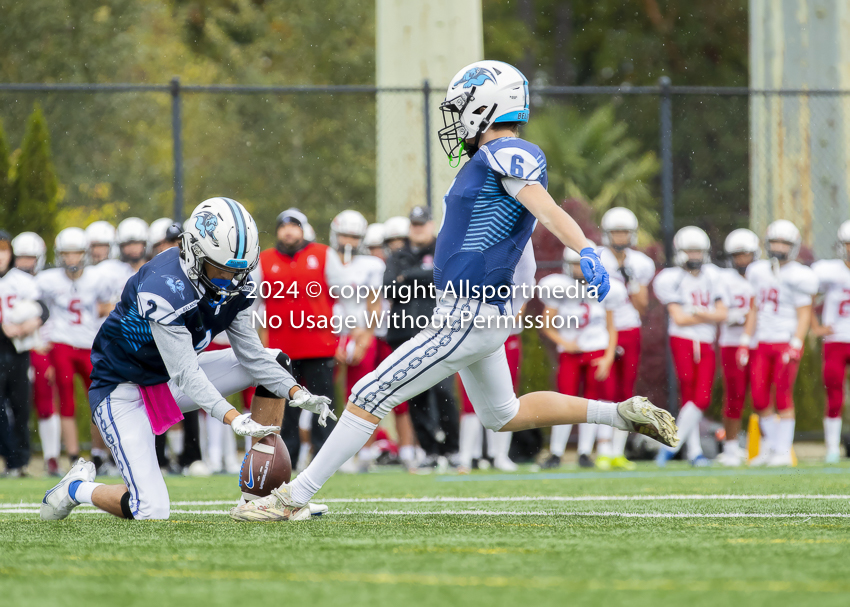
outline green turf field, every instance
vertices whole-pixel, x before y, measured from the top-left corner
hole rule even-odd
[[[0,605],[166,606],[265,605],[567,605],[843,605],[850,605],[850,467],[802,466],[796,470],[695,470],[675,462],[662,472],[648,463],[631,473],[598,473],[566,468],[552,474],[521,472],[513,475],[419,476],[394,471],[333,478],[318,496],[329,503],[331,514],[305,523],[252,524],[231,522],[224,514],[236,496],[236,478],[167,478],[174,511],[168,522],[126,522],[80,507],[65,522],[45,523],[38,520],[37,503],[51,481],[40,479],[0,479]]]

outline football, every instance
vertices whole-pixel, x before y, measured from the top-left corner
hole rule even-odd
[[[289,453],[281,437],[275,433],[262,438],[247,452],[242,464],[239,482],[243,497],[248,501],[269,495],[272,490],[291,480],[292,467]]]

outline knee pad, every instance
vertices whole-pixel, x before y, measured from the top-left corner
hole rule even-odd
[[[289,356],[281,351],[278,350],[275,358],[278,364],[291,375],[293,374],[292,362]],[[263,386],[257,386],[255,395],[262,398],[278,399],[279,397]],[[275,350],[271,351],[275,353]]]
[[[476,407],[476,412],[482,424],[486,429],[498,432],[517,415],[520,407],[520,400],[514,395],[512,399],[498,406]]]

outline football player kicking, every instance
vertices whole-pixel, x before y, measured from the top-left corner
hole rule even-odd
[[[256,266],[259,256],[258,231],[253,219],[240,203],[226,198],[214,198],[201,203],[191,215],[188,229],[182,234],[180,247],[166,251],[143,266],[126,284],[121,299],[97,334],[92,353],[92,383],[89,393],[93,419],[117,463],[125,484],[109,485],[95,483],[95,465],[80,458],[61,482],[46,493],[41,506],[42,520],[62,520],[80,503],[92,504],[116,516],[131,519],[168,519],[170,508],[168,492],[156,459],[154,434],[161,434],[182,418],[182,412],[200,408],[229,426],[240,436],[260,437],[279,430],[285,398],[289,404],[316,413],[323,425],[332,414],[326,397],[313,395],[298,385],[284,366],[289,360],[281,351],[264,349],[251,322],[249,274]],[[257,421],[248,413],[241,415],[223,398],[251,386],[258,386],[252,409]],[[226,332],[233,349],[198,354],[222,331]]]
[[[529,238],[538,219],[568,247],[581,252],[581,267],[590,285],[597,288],[600,300],[609,292],[609,278],[597,255],[574,220],[547,194],[546,160],[539,147],[516,137],[519,125],[528,122],[528,81],[515,67],[496,61],[479,61],[463,69],[453,79],[442,107],[445,126],[438,134],[451,162],[459,162],[463,150],[471,158],[460,170],[444,199],[443,223],[435,246],[434,273],[437,301],[431,325],[395,350],[376,370],[366,375],[353,387],[345,412],[324,446],[309,465],[291,484],[285,484],[268,496],[237,507],[230,513],[234,519],[247,521],[298,520],[309,518],[308,502],[343,463],[360,450],[384,416],[396,406],[458,371],[482,425],[492,430],[511,431],[562,424],[597,423],[648,434],[667,444],[675,444],[676,427],[671,415],[639,397],[617,404],[546,392],[528,393],[520,399],[515,396],[504,348],[511,326],[514,273],[522,255],[533,255]]]

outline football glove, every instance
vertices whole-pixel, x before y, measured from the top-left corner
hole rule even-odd
[[[597,288],[598,296],[598,300],[601,302],[610,290],[609,276],[594,249],[590,247],[586,247],[580,251],[580,266],[583,274],[589,285]]]
[[[280,426],[264,426],[255,421],[251,417],[251,412],[240,415],[233,419],[231,426],[235,434],[242,436],[249,436],[259,438],[280,431]]]
[[[290,406],[301,408],[319,416],[318,422],[322,427],[326,427],[328,417],[336,421],[337,417],[330,407],[331,399],[325,396],[320,396],[314,395],[302,387],[293,396],[289,402]]]

